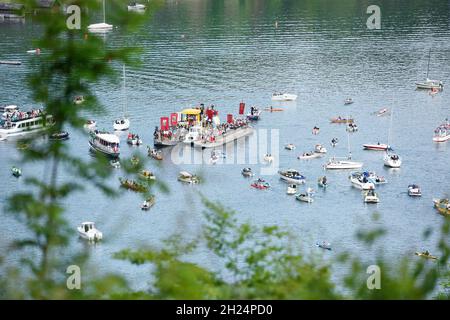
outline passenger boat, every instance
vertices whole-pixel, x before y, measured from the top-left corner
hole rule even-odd
[[[362,168],[363,164],[362,162],[357,162],[349,160],[344,159],[346,158],[340,158],[334,157],[330,159],[329,159],[327,163],[325,165],[325,169],[333,170],[344,169],[358,169]],[[339,160],[342,159],[344,160]]]
[[[155,176],[151,171],[147,170],[142,170],[139,175],[139,178],[143,180],[149,181],[151,180],[155,180],[156,178]]]
[[[148,210],[154,205],[156,201],[156,197],[153,195],[152,195],[149,197],[142,203],[141,208],[143,211],[147,211]]]
[[[433,199],[434,206],[438,211],[440,213],[444,215],[445,216],[450,216],[450,203],[449,199]]]
[[[9,105],[1,108],[4,111],[0,118],[0,140],[4,140],[10,137],[20,136],[39,132],[45,130],[54,124],[53,117],[50,115],[46,115],[42,109],[36,109],[26,112],[20,111],[19,107],[15,105]]]
[[[378,195],[374,190],[375,189],[371,189],[367,191],[366,191],[364,195],[364,202],[367,203],[378,203],[380,201]]]
[[[325,189],[328,185],[328,181],[326,176],[321,176],[323,177],[319,177],[318,182],[318,186]]]
[[[438,80],[433,80],[429,79],[429,72],[431,56],[431,50],[430,48],[429,52],[427,69],[426,80],[422,82],[416,82],[416,88],[419,89],[435,89],[442,90],[443,88],[443,82]]]
[[[270,163],[272,163],[274,161],[274,157],[270,154],[265,154],[263,158],[264,161]]]
[[[327,149],[320,144],[316,144],[314,150],[315,153],[323,154],[327,153]]]
[[[305,160],[317,158],[321,157],[322,155],[321,153],[317,153],[312,151],[308,152],[304,152],[301,156],[300,154],[297,158],[301,160]]]
[[[217,135],[215,133],[207,135],[207,138],[196,141],[194,141],[194,146],[204,149],[205,148],[216,148],[244,137],[253,134],[254,131],[252,127],[247,124],[243,122],[238,125],[234,125],[225,131]]]
[[[13,176],[18,177],[20,177],[22,174],[22,172],[20,168],[13,166],[11,170]]]
[[[97,23],[88,25],[88,31],[94,33],[105,33],[110,31],[113,29],[113,25],[108,24],[106,23],[105,4],[105,0],[103,0],[103,22],[101,23]]]
[[[84,123],[84,128],[91,131],[94,130],[95,130],[96,126],[96,121],[94,120],[87,120],[85,124]]]
[[[127,7],[129,12],[130,11],[143,11],[147,8],[146,7],[145,5],[134,2],[130,3]]]
[[[358,126],[354,123],[349,123],[347,126],[346,130],[349,132],[357,132],[358,130]]]
[[[49,139],[52,140],[65,140],[69,139],[69,133],[65,131],[60,131],[62,132],[57,132],[50,135]]]
[[[286,170],[279,170],[278,172],[280,176],[280,180],[281,179],[291,184],[304,184],[306,180],[305,176],[301,175],[300,172],[294,169],[288,169]]]
[[[129,133],[127,137],[127,143],[130,145],[137,146],[142,145],[143,141],[140,139],[139,135],[131,133]]]
[[[402,163],[402,161],[399,155],[391,153],[386,153],[384,157],[384,165],[391,168],[400,168]]]
[[[299,201],[308,203],[312,203],[314,200],[312,196],[313,195],[309,193],[305,193],[303,194],[298,194],[296,195],[296,199]]]
[[[297,147],[293,144],[289,143],[290,144],[285,145],[285,149],[288,150],[293,150]]]
[[[100,232],[97,228],[96,230],[95,223],[93,222],[83,222],[77,228],[78,233],[80,237],[89,241],[97,241],[102,240],[103,236],[102,232]]]
[[[254,181],[251,185],[253,188],[260,189],[266,189],[270,188],[270,184],[264,180],[260,178],[259,179]]]
[[[421,190],[419,186],[415,184],[413,184],[408,186],[408,195],[412,197],[419,197],[423,194],[421,194]]]
[[[289,184],[287,188],[287,194],[290,195],[295,195],[297,192],[297,184]]]
[[[274,93],[272,96],[272,101],[294,101],[296,100],[298,96],[294,94],[282,93]]]
[[[185,183],[191,184],[195,184],[199,183],[199,178],[195,175],[185,171],[181,171],[179,174],[178,179],[178,181]]]
[[[120,183],[123,188],[137,192],[142,193],[144,193],[148,191],[148,187],[143,184],[140,183],[133,180],[123,179],[124,178],[119,178]]]
[[[163,157],[162,152],[163,151],[148,147],[148,156],[156,160],[163,160]]]
[[[115,158],[119,157],[120,153],[120,139],[116,135],[105,132],[101,132],[97,131],[91,132],[91,137],[89,141],[89,144],[92,149],[105,155]]]
[[[363,144],[364,151],[365,150],[382,151],[386,151],[391,149],[389,145],[385,144],[382,144],[378,142],[377,144]]]
[[[330,250],[331,251],[332,249],[331,244],[325,241],[321,242],[317,242],[316,245],[318,247],[326,250]]]
[[[346,100],[345,98],[344,104],[347,105],[353,104],[355,102],[351,99],[353,98],[347,98]]]
[[[252,177],[254,175],[251,168],[244,168],[241,172],[241,174],[245,177]]]
[[[356,173],[352,173],[349,177],[349,179],[354,187],[361,190],[368,190],[375,189],[375,184],[368,180],[367,177],[357,172]]]
[[[251,121],[255,121],[260,120],[260,116],[262,111],[255,107],[251,107],[250,113],[247,114],[247,119]]]
[[[425,259],[437,260],[438,258],[438,257],[431,255],[428,251],[425,251],[421,252],[415,252],[415,256],[416,255],[420,257],[427,258]]]
[[[339,116],[340,117],[334,118],[333,117],[330,121],[331,123],[335,123],[339,124],[344,123],[346,124],[355,122],[354,121],[354,119],[350,118],[346,119],[348,118],[343,118]]]

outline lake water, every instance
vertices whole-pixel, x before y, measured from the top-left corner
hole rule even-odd
[[[336,250],[324,253],[327,259],[347,249],[370,263],[375,259],[376,250],[368,250],[355,240],[356,230],[382,226],[389,232],[379,243],[388,257],[394,258],[424,249],[437,253],[437,233],[424,241],[422,234],[427,227],[438,230],[444,219],[433,210],[432,198],[448,195],[450,188],[450,143],[437,145],[432,142],[433,129],[450,115],[449,90],[432,97],[424,91],[416,91],[414,82],[425,78],[429,51],[431,47],[430,77],[450,83],[450,9],[447,1],[377,1],[382,11],[382,30],[367,30],[367,8],[357,1],[201,1],[168,1],[136,36],[124,35],[117,29],[104,39],[109,46],[137,45],[143,48],[143,65],[127,71],[128,112],[131,118],[131,131],[140,134],[146,144],[152,144],[153,130],[161,117],[199,103],[215,104],[224,122],[227,113],[237,114],[239,102],[265,107],[271,105],[271,92],[283,90],[299,94],[296,103],[283,104],[285,112],[265,113],[255,127],[257,133],[279,135],[279,149],[270,151],[278,154],[280,168],[297,168],[307,177],[307,185],[317,189],[316,179],[324,173],[322,166],[330,155],[347,156],[347,134],[344,126],[328,123],[331,117],[352,115],[360,129],[349,137],[353,159],[364,162],[364,168],[385,176],[389,183],[377,189],[382,202],[376,205],[364,205],[360,190],[353,189],[348,180],[348,171],[326,172],[331,184],[326,191],[318,190],[313,204],[300,203],[286,193],[286,185],[275,175],[263,176],[273,187],[266,191],[254,190],[240,172],[244,164],[204,165],[178,165],[171,162],[170,149],[164,149],[165,159],[159,164],[150,161],[148,167],[171,189],[169,194],[157,193],[157,203],[148,213],[139,209],[141,200],[137,194],[126,192],[119,199],[109,199],[90,186],[83,192],[74,194],[66,204],[68,220],[74,228],[74,238],[68,250],[75,252],[87,249],[75,234],[75,226],[84,220],[95,220],[106,238],[100,245],[88,247],[98,274],[114,271],[127,276],[137,288],[147,286],[148,269],[113,260],[111,254],[123,248],[162,245],[160,240],[177,231],[195,237],[202,223],[200,193],[235,210],[240,220],[259,225],[277,225],[288,228],[302,240],[306,249],[315,250],[315,240],[328,240]],[[26,109],[34,105],[24,79],[35,64],[25,52],[33,47],[32,40],[40,35],[40,29],[30,18],[23,23],[0,22],[0,59],[23,60],[22,66],[0,66],[0,104],[17,104]],[[0,142],[0,216],[5,227],[0,237],[0,255],[5,253],[10,242],[27,234],[25,228],[4,211],[6,198],[23,187],[23,180],[11,177],[10,167],[17,163],[18,153],[13,142]],[[105,114],[88,115],[96,120],[100,129],[112,130],[112,120],[122,113],[123,96],[119,82],[95,84],[95,91],[107,110]],[[387,143],[390,117],[374,117],[373,112],[383,107],[395,109],[390,143],[403,159],[402,169],[394,170],[383,167],[382,153],[361,150],[363,143]],[[297,155],[312,148],[317,143],[323,143],[330,152],[325,158],[308,161],[297,160]],[[86,159],[90,158],[86,136],[73,134],[68,142],[73,152]],[[197,186],[181,185],[176,179],[179,170],[195,171],[203,176],[205,183]],[[217,271],[221,264],[206,251],[201,250],[189,258]],[[411,182],[422,186],[423,197],[417,199],[409,198],[405,191]],[[23,169],[25,175],[47,176],[45,168],[27,164]],[[136,150],[123,143],[122,152],[126,157]],[[293,142],[298,148],[294,151],[283,150],[282,145]],[[256,173],[266,165],[261,162],[250,165]],[[337,136],[341,142],[333,149],[328,142]],[[369,217],[377,211],[382,217],[375,224]],[[350,96],[356,103],[344,107],[343,100]],[[119,170],[111,177],[111,185],[118,184]],[[310,134],[314,125],[322,128],[318,135]],[[69,173],[61,172],[61,181],[69,178]],[[260,149],[257,155],[261,157],[266,150]]]

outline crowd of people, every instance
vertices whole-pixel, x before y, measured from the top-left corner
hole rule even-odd
[[[29,111],[24,112],[17,109],[10,110],[12,111],[7,110],[4,112],[0,120],[0,124],[2,125],[10,123],[29,119],[38,117],[42,115],[43,113],[43,109],[33,109]]]

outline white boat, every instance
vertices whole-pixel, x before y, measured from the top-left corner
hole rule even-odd
[[[392,153],[386,153],[384,157],[384,165],[388,167],[395,168],[400,168],[402,163],[402,161],[399,155]]]
[[[127,101],[126,86],[126,82],[125,65],[123,65],[123,93],[124,97],[123,114],[124,112],[123,117],[114,121],[113,127],[115,131],[125,131],[129,129],[130,125],[130,121],[128,117],[127,116]]]
[[[346,130],[349,132],[354,132],[358,131],[358,127],[357,125],[353,123],[349,123],[347,126]]]
[[[183,142],[187,144],[193,144],[193,142],[200,140],[201,135],[202,137],[203,127],[201,123],[191,126],[189,126],[188,132],[184,135],[184,139]]]
[[[110,165],[114,168],[116,169],[120,169],[121,167],[120,161],[118,159],[114,159],[110,161]]]
[[[434,142],[439,142],[437,143],[445,142],[449,140],[450,140],[450,125],[446,124],[448,125],[442,125],[439,127],[435,129],[433,139]]]
[[[245,177],[250,177],[254,176],[254,175],[251,168],[244,168],[241,172],[241,174]]]
[[[190,184],[195,184],[199,183],[199,178],[195,175],[185,171],[181,171],[179,174],[178,179],[178,181]]]
[[[146,211],[150,209],[155,203],[155,197],[153,196],[151,196],[148,198],[142,203],[141,208],[142,210]]]
[[[147,8],[146,7],[145,5],[134,2],[132,3],[130,3],[127,7],[129,12],[130,11],[143,11]]]
[[[318,186],[322,188],[326,189],[326,188],[328,185],[329,184],[326,176],[321,176],[323,177],[319,177],[318,182]]]
[[[361,190],[366,190],[375,189],[375,184],[367,179],[365,176],[358,173],[354,173],[349,176],[349,179],[354,187]]]
[[[345,159],[346,158],[338,158],[334,157],[329,159],[327,163],[324,165],[325,169],[333,170],[346,169],[358,169],[362,168],[363,164],[362,162],[357,162]]]
[[[79,105],[81,104],[85,101],[83,96],[76,96],[73,101],[75,103],[73,104]]]
[[[13,105],[3,106],[3,113],[0,118],[0,140],[6,140],[8,137],[21,136],[42,131],[46,129],[54,124],[53,117],[50,115],[45,115],[42,109],[38,109],[25,112],[20,111],[19,106]]]
[[[324,154],[327,153],[327,149],[320,144],[316,144],[314,150],[315,154],[316,153]]]
[[[295,195],[297,192],[297,184],[289,184],[287,188],[287,194],[290,195]]]
[[[142,138],[141,140],[139,136],[140,135],[129,133],[127,138],[127,142],[129,145],[138,146],[143,144]]]
[[[419,186],[415,184],[413,184],[408,186],[408,195],[412,197],[419,197],[423,194],[421,194],[421,190]]]
[[[301,184],[305,183],[306,179],[300,172],[294,169],[288,169],[286,170],[279,170],[278,172],[279,174],[281,179],[291,184]]]
[[[104,133],[97,131],[91,133],[91,137],[89,141],[89,144],[92,149],[101,153],[108,156],[115,158],[119,157],[120,153],[120,139],[116,135],[108,133]]]
[[[297,147],[295,145],[290,143],[290,144],[285,145],[285,149],[288,150],[293,150]]]
[[[422,82],[416,82],[416,85],[417,89],[435,89],[442,90],[443,88],[443,82],[439,80],[433,80],[429,79],[429,72],[431,56],[431,50],[430,48],[429,53],[427,69],[426,80]]]
[[[101,23],[90,24],[88,27],[88,31],[94,33],[105,33],[110,31],[113,29],[113,25],[109,24],[106,23],[105,3],[105,0],[103,0],[103,22]]]
[[[377,193],[372,189],[373,190],[368,190],[364,195],[364,202],[367,203],[378,203],[380,201]]]
[[[307,194],[298,194],[296,195],[296,199],[302,202],[312,203],[314,200],[311,194],[305,193]]]
[[[272,96],[272,100],[275,101],[294,101],[296,100],[298,96],[294,94],[282,93],[274,93]]]
[[[366,178],[367,181],[371,182],[375,185],[387,184],[387,180],[382,176],[377,175],[375,172],[369,171],[363,171],[365,172],[360,171],[358,172],[351,173],[353,174],[351,175],[359,176],[363,178]]]
[[[263,158],[264,161],[270,163],[272,163],[274,161],[274,157],[270,154],[265,154]]]
[[[385,144],[382,144],[378,142],[377,144],[363,144],[363,148],[366,150],[383,151],[385,151],[391,149],[389,145]]]
[[[81,225],[77,227],[78,234],[83,238],[90,241],[97,241],[102,240],[103,236],[101,232],[97,229],[96,228],[94,222],[82,222]]]
[[[327,250],[332,250],[331,244],[325,241],[321,241],[323,242],[317,242],[316,245],[317,247]]]
[[[95,120],[87,120],[85,124],[84,123],[84,128],[88,130],[95,130],[96,126],[97,125]]]
[[[20,168],[13,166],[11,170],[13,176],[18,178],[19,177],[22,175],[22,170]]]
[[[347,98],[346,100],[345,98],[344,104],[347,105],[353,104],[355,102],[351,99],[353,98]]]
[[[310,151],[312,152],[304,152],[301,156],[300,154],[297,158],[301,160],[305,160],[317,158],[321,157],[323,155],[320,153],[314,152]]]
[[[251,107],[251,109],[249,113],[247,115],[247,119],[251,121],[256,121],[260,120],[260,118],[262,111],[255,107]]]

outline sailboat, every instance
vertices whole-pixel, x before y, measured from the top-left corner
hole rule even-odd
[[[88,27],[88,31],[95,33],[104,33],[112,30],[114,26],[106,23],[105,4],[105,0],[103,0],[103,22],[101,23],[90,24]]]
[[[429,52],[426,81],[422,82],[416,82],[416,85],[417,89],[437,89],[442,90],[443,88],[443,82],[439,80],[433,80],[429,79],[429,71],[431,54],[431,50],[430,48]]]
[[[399,155],[388,151],[386,151],[384,158],[384,165],[391,168],[400,168],[402,161]],[[394,107],[391,113],[391,118],[389,130],[388,139],[388,146],[390,142],[390,140],[391,132],[393,120]]]
[[[362,168],[363,164],[362,162],[356,162],[351,160],[350,141],[349,132],[347,132],[348,148],[348,157],[346,158],[340,158],[334,157],[329,159],[327,163],[324,166],[325,169],[358,169]]]
[[[124,113],[123,117],[118,119],[114,121],[113,127],[115,131],[124,131],[129,129],[130,125],[130,121],[127,116],[126,114],[127,104],[126,85],[125,66],[124,64],[123,69],[123,82],[124,102],[124,109],[123,111]]]

